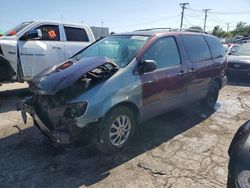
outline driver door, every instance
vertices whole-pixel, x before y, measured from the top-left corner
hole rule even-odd
[[[42,38],[40,39],[34,39],[23,41],[19,40],[18,43],[19,51],[19,55],[23,72],[23,74],[24,80],[28,80],[30,79],[42,71],[50,66],[61,62],[65,60],[64,47],[64,45],[60,41],[60,37],[59,26],[57,25],[43,25],[38,27],[35,29],[40,29],[42,33]]]
[[[155,71],[147,73],[140,75],[142,84],[143,109],[143,113],[146,118],[150,118],[168,111],[173,109],[182,105],[185,100],[186,94],[187,77],[186,76],[187,68],[185,64],[181,61],[181,57],[178,49],[176,41],[174,37],[163,37],[154,42],[153,44],[145,54],[143,60],[154,60],[157,64],[157,68]]]

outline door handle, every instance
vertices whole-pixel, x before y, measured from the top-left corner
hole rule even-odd
[[[59,50],[63,48],[59,46],[58,46],[53,46],[52,49],[58,49]]]
[[[189,73],[193,73],[197,71],[193,68],[191,68],[192,69],[188,70]]]
[[[185,73],[185,71],[181,70],[178,74],[179,76],[183,76]]]

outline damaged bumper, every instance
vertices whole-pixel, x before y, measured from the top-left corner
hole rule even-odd
[[[69,107],[68,106],[64,106],[55,108],[48,108],[48,102],[45,100],[39,100],[35,97],[28,97],[21,101],[19,105],[18,110],[20,110],[22,115],[23,121],[26,125],[27,119],[27,113],[30,114],[33,119],[34,123],[34,125],[38,127],[52,142],[59,144],[68,144],[73,142],[77,136],[82,130],[76,126],[76,122],[74,118],[68,118],[63,116],[68,115],[72,117],[72,114],[65,114],[65,112],[69,111]]]

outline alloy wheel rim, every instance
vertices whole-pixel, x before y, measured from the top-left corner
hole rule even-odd
[[[113,121],[111,127],[110,126],[109,136],[111,144],[115,146],[120,146],[127,141],[128,138],[130,134],[131,128],[131,122],[128,116],[126,115],[120,115]]]

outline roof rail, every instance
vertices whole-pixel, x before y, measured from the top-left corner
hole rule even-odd
[[[136,31],[148,31],[161,30],[170,30],[173,28],[168,27],[170,28],[149,28],[145,29],[135,30]]]
[[[207,34],[208,33],[202,30],[189,28],[149,28],[147,29],[135,30],[138,31],[151,31],[162,30],[166,30],[170,32],[176,32],[180,31],[179,32],[183,31],[190,32],[205,33]]]

